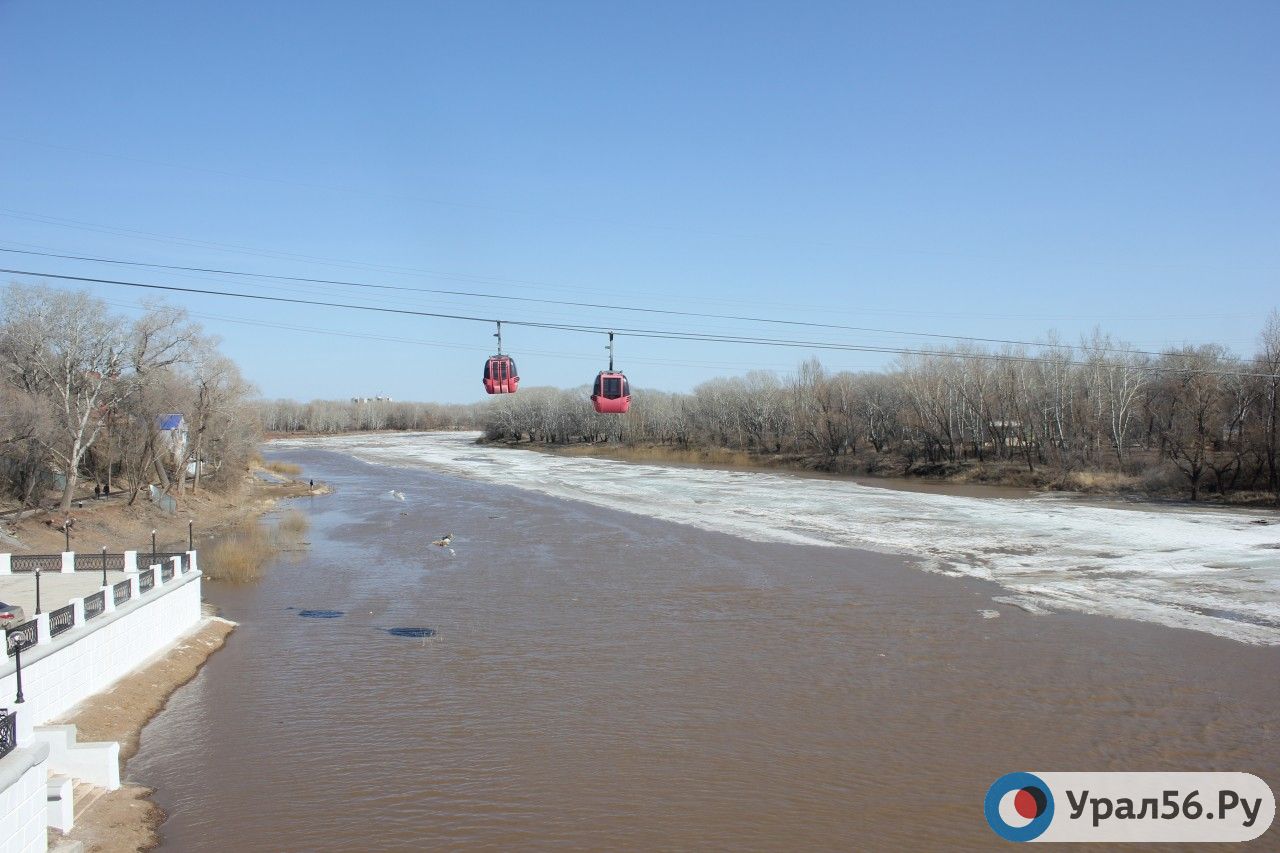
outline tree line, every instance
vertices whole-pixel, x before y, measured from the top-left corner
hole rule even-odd
[[[374,398],[344,401],[334,400],[317,400],[302,402],[286,399],[262,401],[256,407],[263,426],[268,432],[325,434],[385,430],[422,431],[479,429],[480,412],[484,404],[465,405],[415,402],[400,402]]]
[[[127,491],[132,504],[140,489],[154,483],[174,494],[237,482],[258,443],[260,428],[249,401],[254,392],[232,361],[218,351],[218,343],[178,308],[154,302],[134,321],[110,312],[106,303],[85,293],[18,285],[9,286],[0,299],[0,491],[24,506],[36,506],[48,489],[61,486],[60,508],[67,511],[83,481]],[[182,414],[183,432],[161,430],[163,415]]]
[[[1157,354],[1142,353],[1099,332],[1073,346],[1051,339],[1043,346],[988,349],[970,345],[905,357],[880,372],[832,372],[810,359],[788,378],[764,371],[706,382],[684,395],[636,389],[631,413],[622,417],[595,414],[585,402],[587,391],[534,388],[492,401],[480,414],[487,438],[558,444],[607,441],[689,448],[715,447],[776,456],[791,454],[814,468],[879,473],[948,475],[964,469],[997,480],[1076,487],[1100,483],[1155,492],[1184,489],[1193,500],[1205,493],[1269,492],[1280,501],[1277,455],[1277,422],[1280,417],[1280,315],[1272,313],[1253,356],[1241,359],[1218,345],[1176,348]]]

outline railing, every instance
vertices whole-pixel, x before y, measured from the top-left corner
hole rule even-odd
[[[185,552],[139,552],[138,563],[146,567],[137,572],[139,597],[174,579],[175,575],[188,573],[192,568],[191,554]],[[119,606],[134,598],[131,579],[127,577],[111,586],[83,597],[83,621],[87,622],[106,612],[109,593],[114,606]],[[37,620],[32,619],[4,632],[7,656],[13,657],[18,650],[25,650],[41,642]],[[53,571],[61,572],[63,555],[8,555],[10,570],[18,572]],[[49,612],[49,634],[45,642],[64,633],[76,625],[76,609],[73,603]],[[101,571],[103,567],[103,553],[74,554],[74,567],[80,571]],[[106,554],[107,569],[123,570],[125,563],[124,554]],[[179,558],[175,566],[174,557]]]
[[[62,558],[60,554],[53,555],[12,555],[11,560],[11,572],[33,572],[37,570],[55,572],[60,571],[62,566]]]
[[[104,556],[100,553],[75,553],[75,571],[102,571],[104,567]],[[106,553],[105,558],[105,566],[106,570],[123,571],[125,567],[125,557],[123,553]]]
[[[74,606],[70,604],[66,606],[52,611],[49,615],[50,636],[57,636],[74,626]]]
[[[145,562],[146,565],[160,564],[163,565],[172,565],[171,560],[172,557],[180,557],[182,569],[184,573],[189,570],[189,555],[185,552],[158,552],[153,555],[148,551],[145,555],[139,551],[138,561],[140,566]]]
[[[17,747],[16,710],[0,709],[0,759]]]
[[[8,656],[13,656],[16,650],[25,650],[38,642],[38,630],[36,620],[30,620],[6,631],[6,651]]]

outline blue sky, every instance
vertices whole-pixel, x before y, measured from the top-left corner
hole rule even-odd
[[[950,335],[1037,339],[1052,329],[1070,341],[1097,325],[1145,349],[1216,340],[1248,354],[1265,317],[1280,301],[1280,5],[1272,3],[485,3],[70,3],[0,0],[0,247],[492,294],[758,316]],[[174,297],[212,331],[266,396],[476,400],[492,329],[480,324],[186,295]],[[896,347],[929,341],[884,333],[776,328],[748,323],[256,280],[234,285],[249,292],[542,322],[720,332]],[[684,390],[712,377],[764,367],[787,371],[811,351],[622,337],[617,361],[637,386]],[[527,384],[580,385],[604,365],[603,335],[507,327],[503,338]],[[1,254],[5,267],[224,289],[225,279]],[[816,352],[832,368],[875,369],[892,355]],[[94,286],[120,312],[136,311],[137,290]]]

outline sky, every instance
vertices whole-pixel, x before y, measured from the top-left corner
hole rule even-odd
[[[582,386],[606,365],[606,329],[778,338],[806,342],[790,348],[618,335],[615,360],[637,387],[679,391],[758,368],[787,372],[812,354],[833,369],[878,370],[894,353],[819,349],[813,342],[890,349],[947,346],[946,335],[1038,341],[1051,332],[1070,342],[1098,327],[1143,350],[1213,341],[1250,355],[1266,316],[1280,304],[1280,11],[1278,3],[1096,2],[842,3],[660,2],[80,3],[0,0],[0,248],[356,283],[377,288],[186,272],[0,252],[1,280],[90,289],[126,318],[155,292],[47,278],[53,273],[479,318],[471,321],[181,293],[166,294],[213,333],[265,397],[477,401],[496,318],[525,385]],[[854,327],[819,328],[657,313],[665,310]],[[642,308],[632,312],[533,300]]]

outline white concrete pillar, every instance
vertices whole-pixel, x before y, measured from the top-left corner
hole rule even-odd
[[[86,621],[85,617],[84,598],[74,598],[67,601],[73,608],[73,619],[75,627],[84,625]]]
[[[126,550],[124,553],[124,571],[127,573],[137,573],[137,554],[136,550]]]
[[[104,613],[114,612],[115,608],[113,591],[111,585],[101,587],[104,593]]]
[[[176,578],[182,574],[182,556],[174,556],[170,558],[173,571],[174,578]]]
[[[188,564],[191,571],[198,571],[197,554],[197,550],[191,550],[187,552],[189,559]]]
[[[140,597],[141,593],[140,588],[140,579],[136,574],[129,578],[130,588],[130,600],[134,600]]]
[[[12,555],[9,553],[0,553],[0,575],[9,575],[12,573],[11,566],[11,559]]]
[[[65,551],[61,553],[61,573],[74,573],[75,569],[75,553],[70,551]]]
[[[16,739],[18,747],[28,747],[34,744],[35,740],[34,735],[33,711],[29,709],[31,703],[27,700],[22,703],[8,703],[7,707],[11,712],[16,711]]]
[[[37,629],[37,644],[46,644],[52,640],[52,636],[50,632],[49,615],[47,612],[36,615]]]

